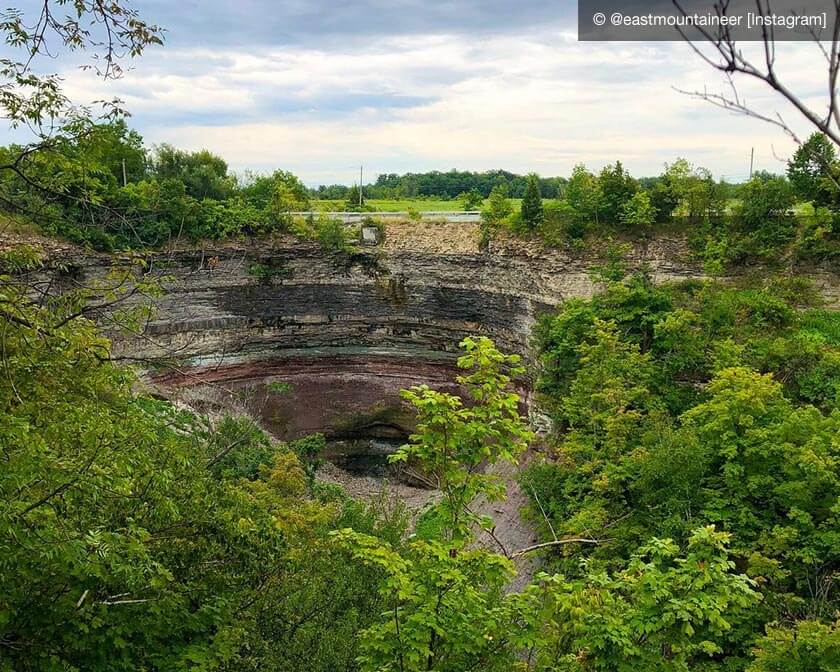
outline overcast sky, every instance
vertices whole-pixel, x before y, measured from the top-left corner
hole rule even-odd
[[[367,178],[382,172],[496,168],[565,176],[577,162],[595,169],[620,158],[635,175],[660,174],[663,164],[680,155],[729,179],[743,179],[748,172],[750,149],[755,147],[756,167],[781,172],[791,146],[780,130],[757,121],[738,117],[676,92],[675,88],[722,91],[725,83],[683,43],[578,43],[575,2],[474,0],[353,0],[138,0],[134,4],[146,18],[167,28],[165,47],[149,49],[120,81],[102,84],[90,73],[67,67],[63,70],[68,91],[78,103],[119,94],[133,113],[131,122],[150,144],[166,142],[189,149],[207,148],[223,156],[235,170],[291,169],[308,184],[352,182],[363,162]],[[821,57],[811,45],[795,44],[781,47],[778,62],[791,86],[808,96],[819,96],[822,79]],[[795,113],[763,88],[742,87],[752,105],[798,123]]]

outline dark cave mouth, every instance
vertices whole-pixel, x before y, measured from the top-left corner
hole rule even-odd
[[[411,429],[392,422],[385,422],[375,419],[366,423],[364,417],[359,417],[355,427],[325,434],[326,446],[324,458],[336,466],[354,476],[366,476],[383,479],[387,478],[403,482],[408,480],[400,466],[392,464],[388,458],[409,440]]]

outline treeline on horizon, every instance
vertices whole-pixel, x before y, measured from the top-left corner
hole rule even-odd
[[[483,198],[488,198],[495,187],[504,187],[511,198],[523,198],[527,187],[528,176],[516,174],[506,170],[498,169],[480,172],[452,170],[446,171],[431,171],[419,173],[406,173],[401,175],[394,173],[380,174],[375,182],[363,185],[364,195],[367,199],[412,199],[417,198],[458,199],[471,192],[476,192]],[[314,198],[326,200],[350,200],[351,195],[357,195],[358,191],[353,190],[354,185],[332,184],[334,185],[321,185],[309,191]],[[561,198],[567,179],[563,177],[539,177],[540,193],[546,198]]]
[[[166,144],[148,148],[139,134],[121,121],[70,129],[34,152],[17,145],[0,148],[0,162],[14,166],[0,177],[0,207],[19,219],[37,224],[41,230],[101,250],[155,247],[174,239],[220,239],[285,231],[321,239],[337,250],[346,247],[342,229],[328,214],[303,222],[292,213],[317,209],[373,209],[365,199],[412,198],[460,199],[464,210],[482,209],[485,239],[504,227],[515,234],[538,237],[551,246],[578,245],[589,234],[646,235],[654,226],[678,220],[691,224],[692,248],[714,267],[752,259],[767,261],[790,257],[822,261],[834,257],[840,249],[836,233],[840,198],[838,161],[834,147],[821,134],[814,134],[789,161],[786,176],[759,172],[743,185],[716,180],[709,171],[680,158],[667,165],[659,176],[634,179],[618,160],[596,174],[579,164],[568,177],[521,176],[500,169],[481,173],[458,171],[380,175],[373,185],[364,185],[361,206],[358,185],[308,188],[291,171],[234,174],[224,159],[206,150],[188,152]],[[523,199],[522,209],[517,211],[510,199]],[[330,206],[317,201],[340,200]]]

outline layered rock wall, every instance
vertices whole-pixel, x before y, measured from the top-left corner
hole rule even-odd
[[[222,246],[212,249],[175,251],[153,258],[152,267],[165,276],[166,294],[157,301],[156,313],[141,337],[118,341],[118,351],[145,358],[174,353],[187,364],[209,366],[288,358],[335,356],[384,356],[423,360],[451,358],[464,335],[488,335],[504,350],[527,354],[531,330],[538,316],[570,296],[589,296],[595,288],[588,274],[596,260],[508,245],[482,250],[433,251],[381,245],[349,256],[328,254],[315,244],[281,240],[272,242]],[[669,256],[666,247],[637,252],[635,262],[648,264],[655,277],[661,280],[701,276],[699,270]],[[102,274],[95,261],[89,261],[85,274]]]

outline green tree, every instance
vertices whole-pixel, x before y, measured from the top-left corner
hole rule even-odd
[[[686,217],[690,222],[699,223],[720,217],[724,209],[724,196],[721,185],[717,184],[707,169],[692,166],[687,160],[679,158],[673,164],[666,164],[666,169],[662,176],[658,179],[651,192],[651,201],[657,212],[657,220],[666,221],[675,215]]]
[[[514,210],[509,200],[506,187],[498,185],[492,189],[486,205],[482,212],[482,219],[488,226],[495,227],[501,225],[508,219]]]
[[[559,576],[538,576],[539,584],[530,586],[524,594],[536,602],[531,618],[537,629],[535,637],[537,661],[533,669],[543,671],[565,670],[570,672],[658,670],[673,672],[694,669],[726,669],[730,652],[728,645],[730,633],[748,619],[759,598],[751,581],[742,574],[737,574],[727,548],[730,536],[709,526],[695,530],[689,539],[685,555],[681,555],[679,546],[669,539],[653,539],[635,551],[627,564],[613,573],[597,569],[594,563],[585,563],[585,575],[580,580],[568,581]]]
[[[80,139],[78,143],[78,152],[89,166],[102,167],[112,175],[116,184],[122,186],[124,182],[129,183],[140,182],[146,175],[146,153],[141,135],[136,131],[129,129],[124,120],[118,120],[114,122],[97,124],[80,133]]]
[[[182,182],[188,195],[196,199],[210,198],[219,200],[231,195],[235,187],[235,179],[228,174],[228,166],[224,160],[205,149],[195,152],[189,152],[177,149],[167,144],[162,144],[155,149],[150,160],[151,171],[159,180],[174,179]]]
[[[354,184],[348,191],[345,201],[345,210],[352,211],[358,210],[364,206],[364,193],[360,191],[359,186]]]
[[[474,669],[503,672],[512,668],[523,636],[510,628],[517,620],[517,600],[504,594],[504,588],[513,573],[512,563],[503,557],[482,549],[453,548],[436,540],[419,539],[409,543],[402,553],[395,552],[391,546],[347,528],[336,534],[337,542],[350,550],[356,559],[383,572],[386,578],[377,586],[383,608],[379,621],[360,633],[361,643],[357,661],[362,672],[419,672],[424,671],[457,672]]]
[[[271,176],[271,187],[270,198],[267,208],[267,213],[273,225],[282,228],[288,228],[292,222],[292,213],[308,210],[310,206],[308,191],[299,178],[287,171],[277,170]]]
[[[10,384],[0,388],[0,433],[3,467],[0,471],[0,535],[4,551],[0,556],[0,658],[8,669],[36,671],[62,669],[110,670],[181,669],[195,665],[216,666],[234,655],[243,630],[236,615],[278,569],[277,560],[284,554],[284,542],[273,517],[246,494],[208,469],[215,457],[199,439],[195,418],[164,403],[132,394],[133,374],[108,362],[109,345],[88,321],[73,316],[81,309],[76,296],[38,307],[5,284],[0,292],[5,317],[3,366]]]
[[[83,316],[103,306],[85,303],[98,296],[106,307],[132,288],[129,270],[108,278],[115,291],[102,284],[37,305],[7,276],[0,276],[0,328],[5,346],[1,360],[8,385],[0,386],[0,608],[0,669],[40,672],[60,670],[227,670],[280,669],[296,672],[354,669],[357,631],[373,623],[382,609],[376,592],[371,590],[383,574],[354,562],[328,538],[330,530],[348,526],[399,549],[407,520],[403,509],[359,504],[331,491],[320,491],[295,453],[298,449],[311,467],[321,441],[315,438],[290,447],[274,442],[249,418],[226,416],[214,421],[133,392],[135,374],[110,362],[110,345]],[[37,268],[39,254],[18,252],[1,263],[20,272]],[[132,315],[111,315],[140,325],[148,317],[145,310]]]
[[[511,390],[512,378],[522,373],[518,356],[499,353],[488,338],[466,338],[460,345],[465,351],[457,365],[466,371],[456,379],[468,392],[469,403],[454,395],[432,390],[424,385],[403,391],[403,397],[417,409],[417,428],[407,444],[392,456],[392,461],[418,467],[421,477],[440,488],[443,497],[423,513],[426,532],[399,554],[391,546],[349,529],[338,532],[335,538],[364,563],[380,568],[387,576],[378,589],[386,606],[380,621],[362,633],[362,649],[359,660],[362,670],[444,670],[453,672],[477,666],[489,670],[508,670],[513,662],[519,639],[506,631],[516,611],[517,601],[505,597],[503,589],[514,569],[509,559],[480,548],[469,549],[477,528],[492,529],[492,520],[472,512],[471,504],[479,495],[491,502],[505,497],[502,481],[478,468],[503,461],[514,462],[532,436],[519,413],[519,396]]]
[[[539,182],[539,177],[532,173],[528,177],[525,194],[521,206],[521,214],[523,222],[529,231],[534,231],[540,226],[543,220],[543,208]]]
[[[483,196],[477,189],[473,189],[468,192],[463,192],[457,197],[462,203],[463,211],[472,211],[480,209],[483,203]]]
[[[580,223],[584,227],[590,224],[599,222],[599,214],[602,208],[602,194],[598,178],[591,173],[582,165],[576,165],[566,187],[565,196],[566,201],[574,210]]]
[[[785,627],[778,625],[768,626],[767,635],[758,640],[754,652],[755,660],[747,667],[747,672],[832,672],[840,668],[840,623],[826,624],[811,620],[798,621],[793,627]]]
[[[538,332],[542,351],[540,388],[558,429],[552,458],[529,468],[523,477],[526,492],[534,491],[533,517],[548,539],[605,532],[611,543],[585,548],[595,566],[618,567],[652,534],[666,535],[683,545],[698,526],[712,524],[731,535],[731,554],[739,568],[755,580],[764,600],[721,643],[735,669],[744,669],[757,631],[773,621],[814,621],[802,629],[830,642],[829,627],[838,605],[831,575],[840,553],[835,537],[840,487],[836,474],[840,454],[834,438],[839,420],[834,400],[819,409],[810,404],[815,386],[840,380],[835,343],[825,317],[801,318],[776,289],[734,289],[713,283],[704,286],[646,287],[633,278],[609,285],[591,301],[572,301],[554,318],[545,318]],[[787,626],[761,647],[777,649],[787,636],[792,655],[807,660],[808,638],[799,649]],[[550,561],[572,578],[582,576],[578,558],[557,554]],[[800,301],[808,293],[800,288],[793,295]]]
[[[598,177],[598,182],[601,194],[601,205],[600,210],[606,223],[613,224],[620,223],[623,209],[636,192],[638,188],[637,183],[623,167],[619,160],[615,164],[604,167]]]
[[[840,201],[840,188],[837,184],[837,180],[840,175],[835,147],[823,133],[815,132],[802,144],[797,149],[792,158],[788,161],[787,174],[795,194],[800,200],[813,202],[815,206],[837,206]]]
[[[518,398],[508,387],[519,370],[517,359],[500,354],[487,339],[464,339],[465,354],[458,364],[470,372],[458,378],[470,397],[469,405],[450,395],[419,387],[404,393],[418,412],[418,431],[393,459],[414,464],[432,482],[439,483],[443,497],[423,514],[415,536],[402,550],[348,528],[333,534],[338,543],[362,563],[385,573],[378,589],[383,603],[379,619],[361,633],[359,663],[363,672],[436,670],[442,672],[461,672],[466,669],[551,671],[556,670],[688,669],[689,663],[713,661],[715,656],[727,653],[729,631],[747,620],[757,597],[748,578],[736,573],[727,553],[728,536],[711,527],[694,531],[684,558],[675,543],[654,538],[613,574],[588,563],[579,581],[542,573],[521,594],[504,590],[514,571],[511,559],[534,548],[496,554],[475,543],[476,528],[492,532],[492,522],[473,513],[472,501],[479,496],[491,501],[504,494],[501,485],[482,473],[479,466],[514,460],[530,437],[518,412]],[[547,546],[565,547],[581,540],[560,539]]]
[[[487,337],[473,339],[468,337],[460,344],[466,353],[458,359],[458,367],[470,371],[455,379],[468,390],[469,406],[458,396],[433,390],[424,385],[403,391],[402,396],[415,407],[417,414],[416,430],[409,442],[392,456],[391,461],[410,465],[416,461],[421,465],[426,476],[443,494],[442,500],[433,510],[432,515],[441,520],[447,540],[462,541],[470,536],[474,524],[490,524],[487,520],[478,518],[470,512],[469,506],[479,494],[491,501],[505,496],[499,479],[477,470],[481,464],[494,464],[500,461],[514,462],[532,436],[519,413],[519,396],[510,389],[513,377],[525,373],[518,356],[501,354]]]
[[[621,220],[623,225],[628,228],[639,230],[645,230],[652,226],[656,218],[656,210],[652,204],[648,191],[640,190],[633,195],[630,200],[625,203],[621,215]]]
[[[656,221],[665,222],[670,220],[685,196],[685,182],[690,172],[690,165],[683,159],[678,159],[674,164],[665,164],[665,170],[661,176],[657,178],[650,191],[651,203],[656,212]]]
[[[768,255],[781,246],[790,241],[795,233],[795,218],[792,211],[794,198],[790,183],[785,178],[773,177],[766,179],[755,177],[741,188],[741,201],[734,214],[736,226],[748,236],[745,245],[746,251],[757,256]]]

